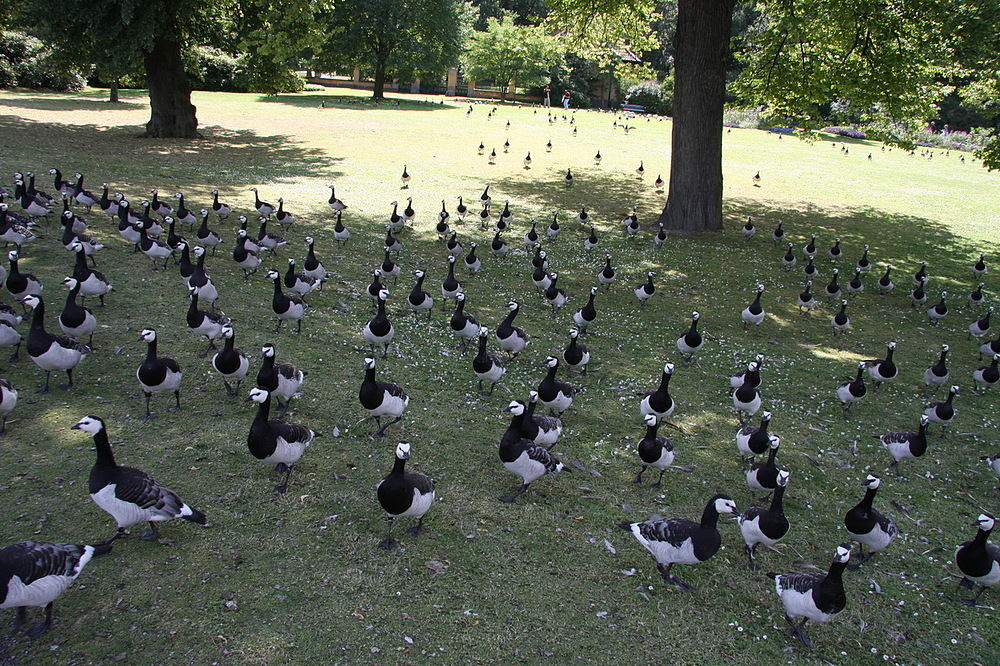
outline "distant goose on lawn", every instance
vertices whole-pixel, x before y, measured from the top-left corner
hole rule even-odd
[[[893,358],[896,347],[896,342],[889,342],[887,345],[887,351],[885,357],[879,360],[869,361],[868,366],[869,374],[873,382],[873,387],[876,391],[882,383],[892,381],[898,377],[899,372]]]
[[[174,195],[178,200],[178,206],[174,213],[174,218],[177,222],[185,224],[191,227],[197,220],[195,214],[185,206],[183,193],[178,192]]]
[[[378,297],[376,314],[368,320],[363,329],[363,335],[374,353],[376,347],[383,347],[383,359],[387,355],[388,347],[394,336],[394,328],[386,313],[386,301],[389,296],[388,290],[382,289]]]
[[[769,453],[766,461],[753,463],[749,470],[745,471],[746,482],[751,491],[757,491],[771,494],[777,486],[777,480],[783,470],[775,462],[776,455],[780,446],[780,438],[772,434],[769,438]]]
[[[797,296],[797,305],[800,312],[802,314],[808,315],[811,310],[816,306],[815,298],[811,291],[812,285],[812,281],[810,280],[806,282],[805,289]]]
[[[437,216],[436,231],[440,237],[444,237],[449,233],[450,229],[448,221],[450,218],[450,214],[446,208],[446,203],[443,198],[441,201],[442,206],[440,211]]]
[[[478,246],[476,242],[472,242],[470,245],[470,251],[464,258],[464,263],[465,267],[471,275],[477,274],[482,265],[481,259],[475,254]]]
[[[811,234],[810,242],[803,247],[802,251],[805,257],[810,260],[814,259],[817,253],[816,238],[816,234]]]
[[[784,240],[785,238],[785,232],[783,228],[783,221],[779,219],[775,228],[772,233],[772,241],[776,244]]]
[[[249,188],[254,192],[255,198],[254,207],[259,215],[266,217],[270,217],[276,210],[274,206],[270,203],[260,199],[258,189],[255,187]]]
[[[508,313],[498,326],[496,330],[496,336],[500,346],[508,355],[510,359],[516,358],[521,351],[523,351],[529,342],[528,337],[522,328],[514,326],[513,322],[519,313],[521,305],[515,301],[508,302]]]
[[[737,448],[740,455],[746,457],[744,462],[749,462],[755,456],[761,455],[769,451],[772,435],[767,431],[773,415],[768,411],[762,412],[760,426],[755,426],[748,423],[742,426],[737,430],[736,439]]]
[[[245,229],[240,229],[237,233],[237,242],[232,255],[235,262],[243,271],[245,280],[258,269],[261,261],[256,251],[250,248],[250,241]]]
[[[205,352],[198,354],[198,358],[205,358],[210,350],[216,349],[214,341],[223,332],[223,328],[233,322],[230,318],[216,312],[205,311],[198,309],[199,297],[198,288],[189,288],[190,303],[186,315],[186,322],[190,330],[206,338],[209,344]]]
[[[881,276],[877,282],[877,286],[883,298],[894,289],[895,285],[891,278],[890,274],[893,267],[890,263],[886,268],[886,270],[882,277]]]
[[[620,523],[621,528],[632,533],[635,537],[653,556],[663,580],[686,589],[695,589],[670,571],[674,564],[697,564],[706,561],[715,555],[721,545],[721,536],[717,527],[720,514],[734,514],[737,510],[735,502],[727,496],[719,494],[712,497],[705,506],[700,523],[684,518],[665,518],[653,517],[646,521],[630,523],[626,522]]]
[[[765,317],[765,311],[760,301],[765,288],[763,284],[759,284],[757,288],[755,298],[747,307],[742,310],[741,315],[744,331],[746,330],[748,325],[753,324],[755,327],[755,337],[759,335],[759,327]]]
[[[538,392],[533,390],[529,393],[529,400],[524,417],[524,423],[522,427],[522,434],[536,444],[550,449],[557,442],[564,426],[558,417],[535,413],[538,402]]]
[[[990,306],[987,310],[986,314],[981,318],[968,325],[969,339],[974,338],[978,340],[983,338],[988,333],[991,328],[991,316],[994,310],[994,306]]]
[[[876,437],[893,458],[890,468],[898,471],[901,460],[914,459],[923,455],[926,451],[927,447],[926,431],[930,418],[925,414],[920,417],[920,424],[917,432],[890,432]]]
[[[0,435],[6,434],[6,423],[9,416],[16,406],[18,397],[18,393],[10,381],[0,378]]]
[[[647,273],[647,279],[645,283],[640,284],[634,289],[634,293],[640,304],[640,309],[645,309],[647,301],[652,298],[656,291],[656,287],[653,281],[653,278],[655,274],[652,270]]]
[[[1000,453],[982,456],[979,459],[987,463],[993,473],[998,479],[998,484],[1000,484]],[[998,490],[1000,490],[1000,485],[998,485]],[[0,430],[0,434],[2,434],[2,430]],[[6,380],[0,380],[2,382]]]
[[[554,272],[548,275],[550,281],[548,286],[543,293],[546,300],[552,308],[552,317],[555,318],[559,309],[564,305],[568,298],[565,290],[557,286],[557,282],[559,274]]]
[[[842,414],[846,418],[851,407],[854,403],[859,401],[867,394],[867,388],[864,382],[863,374],[865,367],[865,361],[858,362],[857,374],[854,380],[842,382],[837,386],[836,391],[838,397],[842,405]]]
[[[841,238],[836,238],[833,246],[828,250],[827,254],[829,258],[833,261],[839,261],[843,254],[843,252],[840,246],[841,242]]]
[[[817,279],[820,274],[819,269],[815,265],[813,259],[809,259],[806,264],[803,268],[803,273],[806,279],[810,280]]]
[[[445,245],[447,252],[449,256],[460,257],[464,252],[464,248],[461,243],[457,238],[457,233],[453,230]]]
[[[490,255],[496,257],[503,257],[507,255],[510,249],[507,243],[501,237],[501,231],[497,231],[490,245]]]
[[[202,220],[200,225],[196,232],[195,238],[197,243],[212,250],[212,255],[215,255],[217,246],[222,242],[221,235],[217,232],[208,227],[208,221],[209,213],[207,209],[201,209]]]
[[[427,312],[429,320],[431,316],[433,305],[433,300],[429,293],[423,289],[423,282],[425,275],[423,270],[418,270],[413,273],[416,278],[416,282],[408,295],[407,300],[408,306],[413,313]]]
[[[379,543],[379,547],[387,550],[397,547],[398,543],[392,537],[393,520],[398,517],[414,517],[418,519],[418,523],[407,530],[407,535],[416,536],[421,533],[423,520],[426,513],[433,504],[435,497],[435,484],[431,477],[422,473],[405,471],[405,466],[410,457],[411,445],[407,442],[400,442],[395,448],[395,461],[392,471],[378,483],[376,492],[380,504],[387,514],[388,530],[386,538]]]
[[[637,443],[637,451],[641,464],[641,468],[633,482],[637,484],[642,484],[642,476],[648,467],[652,466],[660,470],[660,474],[657,480],[650,487],[657,488],[661,486],[662,478],[665,471],[673,462],[675,455],[673,444],[669,438],[657,434],[659,421],[654,414],[646,414],[643,418],[643,423],[646,427],[646,432],[643,438]]]
[[[637,216],[638,205],[632,205],[631,212],[624,217],[621,222],[625,229],[626,234],[633,237],[640,229],[640,225]]]
[[[658,230],[656,234],[653,239],[654,246],[657,248],[661,247],[667,239],[667,233],[663,223],[658,221]]]
[[[157,335],[154,329],[144,329],[137,340],[147,342],[147,355],[136,370],[136,375],[144,394],[146,402],[146,412],[139,420],[147,420],[151,418],[150,403],[151,398],[154,393],[171,392],[175,395],[175,406],[168,409],[169,413],[180,410],[179,390],[183,374],[181,366],[173,358],[157,356]]]
[[[846,309],[848,302],[847,300],[842,300],[840,309],[831,319],[831,324],[834,330],[834,335],[845,333],[850,326],[850,318],[846,313]]]
[[[161,485],[145,472],[116,464],[104,421],[97,416],[85,416],[71,428],[92,434],[96,450],[96,460],[89,477],[89,494],[97,505],[111,515],[117,523],[117,530],[110,539],[126,535],[128,527],[143,522],[149,522],[151,530],[140,535],[140,539],[153,541],[159,538],[157,522],[179,518],[203,525],[207,522],[203,513],[185,504],[176,493]]]
[[[866,487],[866,493],[862,500],[845,514],[844,523],[853,540],[862,545],[856,565],[852,568],[857,568],[875,554],[887,548],[898,536],[899,532],[895,522],[873,507],[873,502],[881,482],[879,477],[869,474],[861,484]],[[864,546],[868,546],[869,553],[863,553]]]
[[[960,585],[971,589],[976,583],[981,586],[976,596],[968,600],[960,600],[963,604],[975,606],[979,598],[986,589],[1000,582],[1000,548],[988,542],[988,538],[995,525],[995,519],[988,514],[980,514],[973,524],[978,527],[977,535],[971,540],[960,545],[956,551],[955,560],[958,567],[964,577]]]
[[[283,283],[286,288],[302,296],[306,296],[321,283],[314,278],[303,272],[296,272],[295,268],[296,263],[294,258],[288,258],[288,267],[283,278]]]
[[[375,381],[375,358],[364,358],[365,376],[359,394],[359,400],[362,406],[368,411],[370,416],[375,418],[378,428],[371,436],[376,437],[384,436],[386,428],[401,420],[402,415],[409,402],[409,398],[403,389],[394,383]],[[393,419],[384,425],[381,424],[381,416],[389,416]]]
[[[616,279],[617,274],[611,263],[612,258],[610,254],[606,254],[606,260],[604,268],[597,274],[598,281],[608,290],[610,286]]]
[[[467,349],[470,341],[474,340],[478,337],[480,330],[480,324],[472,315],[468,315],[464,311],[465,302],[466,298],[464,293],[459,293],[455,296],[456,304],[456,308],[449,322],[451,330],[461,339],[461,345],[463,350]]]
[[[579,331],[576,329],[571,329],[569,333],[570,340],[567,347],[563,351],[562,357],[568,368],[580,369],[581,376],[586,375],[589,362],[591,357],[589,351],[586,346],[579,342]]]
[[[793,252],[794,244],[789,242],[787,245],[786,253],[782,257],[782,268],[787,271],[792,269],[796,265],[797,261],[796,257]]]
[[[872,264],[868,257],[869,249],[869,245],[865,244],[863,250],[863,254],[859,259],[856,266],[856,270],[863,272],[869,272],[872,268]]]
[[[745,239],[749,240],[753,238],[756,233],[756,228],[752,220],[752,216],[748,216],[746,221],[742,228],[741,227],[741,232]]]
[[[591,250],[597,247],[599,243],[599,240],[596,234],[596,231],[592,225],[590,228],[590,233],[584,241],[584,246],[586,250]]]
[[[213,357],[211,361],[213,367],[222,377],[227,393],[231,398],[236,396],[240,385],[249,368],[249,361],[243,350],[234,347],[234,329],[226,324],[220,332],[224,339],[223,349],[218,351]],[[235,380],[235,389],[230,384],[230,380]]]
[[[296,321],[297,325],[296,333],[301,333],[301,322],[308,305],[297,293],[284,293],[281,284],[281,277],[276,270],[269,270],[265,277],[273,281],[274,286],[272,298],[272,309],[277,318],[277,325],[273,333],[280,333],[281,325],[285,319]]]
[[[940,356],[937,362],[926,369],[924,373],[925,389],[925,395],[929,390],[933,392],[939,388],[947,384],[951,376],[951,374],[946,364],[946,360],[950,347],[946,344],[942,344],[941,349]]]
[[[283,206],[284,202],[284,198],[280,197],[278,198],[279,204],[278,208],[275,212],[275,220],[279,225],[283,231],[287,232],[288,229],[294,221],[294,215],[290,212],[286,211]]]
[[[832,272],[832,280],[824,287],[824,293],[827,298],[840,301],[842,294],[842,290],[838,282],[838,277],[839,269],[834,268]]]
[[[994,354],[991,365],[980,367],[973,372],[973,378],[977,386],[982,386],[984,391],[1000,382],[1000,354]]]
[[[979,258],[974,264],[972,268],[972,272],[977,278],[982,276],[988,271],[988,267],[985,261],[985,254],[980,254]]]
[[[217,216],[218,220],[224,220],[232,213],[232,209],[228,204],[224,203],[219,200],[219,191],[214,189],[211,192],[213,199],[212,210]]]
[[[923,260],[920,267],[917,272],[913,276],[913,280],[915,284],[919,285],[926,284],[929,279],[928,274],[926,270],[927,262]]]
[[[704,338],[697,328],[700,320],[700,313],[696,311],[691,314],[691,327],[676,340],[676,346],[681,355],[683,361],[687,363],[693,360],[696,353],[701,350],[704,344]]]
[[[91,351],[90,347],[67,336],[50,334],[44,328],[44,303],[37,295],[27,295],[22,300],[23,305],[33,310],[32,321],[27,340],[28,355],[37,366],[46,372],[45,386],[37,393],[47,393],[49,389],[49,379],[51,371],[58,370],[67,372],[68,383],[59,387],[66,390],[73,385],[73,370]]]
[[[524,237],[524,245],[529,248],[533,246],[538,242],[539,238],[537,231],[537,220],[532,217],[531,223],[531,227]]]
[[[478,387],[479,392],[483,392],[483,380],[491,382],[489,392],[491,396],[496,385],[506,372],[504,361],[498,356],[487,351],[488,333],[487,327],[483,326],[479,330],[478,351],[472,362],[473,369],[479,380]]]
[[[850,558],[850,548],[846,546],[839,546],[829,569],[825,575],[812,573],[791,573],[785,574],[767,573],[768,577],[774,578],[776,591],[784,607],[786,620],[791,627],[794,635],[805,647],[811,648],[813,644],[803,631],[804,624],[811,619],[816,622],[830,622],[846,605],[846,598],[842,578],[843,572]],[[804,618],[797,624],[794,620],[799,617]]]
[[[350,230],[343,224],[341,211],[337,211],[336,216],[336,220],[333,232],[333,237],[336,242],[341,245],[346,245],[350,238]]]
[[[759,392],[752,382],[743,381],[745,382],[733,391],[731,396],[733,404],[738,413],[738,418],[742,424],[744,421],[742,414],[746,414],[748,419],[754,415],[760,408],[762,400]],[[757,361],[753,361],[748,366],[748,372],[755,372],[759,371],[760,363]]]
[[[561,232],[561,227],[558,221],[558,211],[553,211],[552,219],[546,230],[546,236],[551,240],[555,240]]]
[[[959,391],[959,386],[951,386],[947,399],[943,401],[935,401],[928,404],[924,411],[924,415],[932,422],[940,424],[942,427],[941,439],[946,438],[946,429],[953,419],[956,413],[952,402]]]
[[[504,432],[499,445],[499,457],[505,468],[512,473],[521,477],[522,483],[513,493],[499,498],[501,502],[510,503],[528,489],[531,483],[548,474],[556,474],[565,469],[564,465],[552,456],[548,450],[523,436],[519,425],[513,425]],[[525,413],[525,406],[520,401],[512,401],[506,410],[518,417]]]
[[[308,247],[307,257],[303,263],[303,274],[315,280],[320,290],[322,290],[323,285],[329,277],[329,273],[315,255],[315,240],[311,237],[306,237],[305,242]]]
[[[78,304],[77,297],[80,291],[80,284],[75,278],[67,277],[61,283],[69,288],[69,292],[65,305],[58,318],[59,325],[64,334],[77,339],[87,336],[87,345],[93,348],[93,335],[97,325],[97,320],[90,309]]]
[[[448,257],[448,272],[441,285],[441,290],[443,299],[442,304],[443,309],[447,307],[447,300],[450,298],[457,300],[458,295],[463,293],[463,288],[460,282],[456,279],[454,271],[456,261],[456,257],[452,255]]]
[[[749,566],[752,571],[760,571],[755,561],[756,548],[762,544],[766,547],[771,548],[787,534],[789,529],[789,523],[783,511],[783,499],[790,473],[782,469],[777,476],[770,507],[751,506],[739,516],[738,523],[746,545],[745,549],[749,560]]]
[[[93,557],[111,552],[111,544],[80,545],[26,541],[0,549],[0,609],[16,608],[16,617],[13,629],[16,633],[27,621],[26,608],[30,606],[44,607],[46,619],[29,627],[25,632],[30,638],[38,638],[49,630],[52,623],[53,603],[74,581]]]
[[[595,321],[597,317],[597,311],[594,302],[599,288],[595,286],[591,288],[588,302],[573,315],[574,322],[581,334],[586,334],[587,327]]]
[[[863,292],[865,288],[861,271],[855,269],[855,274],[848,283],[846,289],[849,295],[855,295]]]
[[[262,364],[258,371],[256,378],[257,387],[267,390],[276,401],[279,409],[283,412],[288,410],[291,401],[298,393],[304,381],[305,373],[293,365],[285,363],[276,364],[276,350],[273,344],[268,343],[263,346],[261,352]],[[282,397],[286,402],[281,402]]]
[[[663,367],[660,385],[656,389],[645,396],[640,403],[640,412],[645,415],[651,414],[656,416],[661,421],[669,417],[674,411],[676,404],[669,392],[669,385],[674,369],[674,364],[666,363]]]
[[[572,404],[577,390],[568,383],[555,378],[559,363],[558,358],[549,355],[545,360],[545,364],[548,368],[547,374],[539,384],[537,390],[540,403],[547,408],[556,416],[561,416]]]
[[[8,252],[8,256],[10,263],[10,269],[7,274],[5,285],[7,289],[16,300],[23,300],[24,297],[30,295],[40,296],[44,288],[41,282],[33,274],[27,273],[22,273],[19,269],[19,265],[20,253],[15,250]]]
[[[274,488],[275,493],[285,494],[293,466],[301,457],[313,439],[319,435],[304,425],[269,418],[271,395],[267,390],[256,387],[250,390],[248,399],[257,403],[258,409],[249,431],[247,442],[249,450],[254,457],[266,463],[276,463],[275,471],[285,474],[281,484]]]
[[[942,292],[939,301],[926,311],[931,325],[937,325],[948,313],[948,308],[946,302],[947,292]]]

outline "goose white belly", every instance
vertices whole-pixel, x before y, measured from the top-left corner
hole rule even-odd
[[[477,338],[479,333],[480,327],[478,323],[472,321],[466,320],[463,328],[455,331],[456,334],[462,338],[473,339]]]
[[[884,446],[895,460],[900,461],[906,459],[915,459],[916,457],[910,450],[909,442],[891,442],[887,443],[884,443]]]
[[[149,393],[170,392],[178,390],[180,386],[183,374],[182,372],[175,372],[167,370],[165,378],[161,384],[154,386],[145,385],[140,378],[139,382],[145,392]]]
[[[382,401],[380,405],[368,411],[372,416],[377,417],[387,415],[395,417],[402,414],[409,402],[409,397],[403,398],[389,394],[388,392],[384,392]]]
[[[640,402],[640,412],[644,415],[655,415],[659,419],[663,419],[669,417],[673,412],[676,406],[676,402],[672,400],[667,410],[663,412],[656,411],[650,404],[650,398],[648,395]]]
[[[657,460],[649,463],[644,463],[652,466],[658,469],[663,470],[667,469],[672,464],[675,457],[675,453],[674,451],[661,448],[661,452]]]
[[[276,314],[279,320],[288,319],[301,319],[305,309],[305,304],[290,302],[288,308],[285,312]]]
[[[408,509],[396,516],[399,517],[423,517],[435,501],[435,493],[432,489],[428,494],[421,494],[420,489],[414,488],[412,501]]]
[[[553,409],[557,412],[561,413],[569,409],[573,401],[573,397],[558,392],[552,400],[545,400],[539,399],[544,406],[548,408]]]
[[[515,333],[514,333],[506,338],[500,339],[498,341],[500,347],[505,351],[512,354],[520,353],[527,346],[527,340],[523,337]]]
[[[515,474],[521,476],[524,484],[529,484],[545,475],[547,471],[546,466],[542,463],[533,459],[529,456],[527,451],[523,451],[520,456],[513,461],[503,463],[506,469]]]
[[[0,325],[0,348],[12,347],[21,342],[22,338],[21,334],[13,327],[6,324],[5,322]]]
[[[300,388],[303,381],[303,376],[300,371],[294,379],[289,379],[284,376],[279,374],[277,388],[271,394],[286,400],[293,398]]]
[[[778,582],[776,586],[787,615],[792,618],[799,617],[804,617],[817,622],[830,622],[834,616],[818,609],[812,596],[812,590],[802,593],[790,588],[785,590]]]
[[[744,540],[748,545],[761,544],[768,546],[774,546],[780,539],[773,539],[764,534],[760,527],[760,517],[759,515],[749,519],[739,519],[739,526]]]
[[[856,534],[848,530],[853,539],[869,547],[869,550],[874,553],[885,549],[895,540],[896,534],[894,530],[888,532],[882,529],[877,522],[873,529],[868,534]]]
[[[550,446],[556,443],[561,435],[562,427],[560,426],[549,429],[544,429],[539,425],[539,431],[537,436],[535,437],[534,442],[538,445],[546,447]]]
[[[477,371],[476,373],[479,378],[487,381],[496,382],[504,376],[506,372],[506,368],[502,366],[494,364],[485,372],[481,373]]]
[[[63,347],[54,341],[48,349],[42,354],[38,356],[32,356],[32,360],[43,370],[49,371],[56,370],[66,370],[64,369],[75,367],[85,355],[81,352]]]
[[[305,442],[289,442],[278,436],[276,443],[274,452],[261,460],[268,463],[283,463],[287,465],[292,465],[300,458],[311,441]]]
[[[659,563],[694,564],[700,563],[700,561],[695,555],[693,542],[689,537],[678,546],[664,541],[643,541],[643,544]]]
[[[126,528],[132,525],[143,522],[156,522],[170,519],[176,517],[171,513],[153,507],[146,509],[131,502],[120,500],[115,496],[116,484],[109,484],[96,493],[92,493],[91,496],[95,503],[114,518],[119,528]]]

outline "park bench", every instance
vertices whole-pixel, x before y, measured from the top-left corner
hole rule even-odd
[[[633,104],[623,104],[620,109],[625,112],[636,113],[645,113],[646,111],[645,107],[641,105]]]

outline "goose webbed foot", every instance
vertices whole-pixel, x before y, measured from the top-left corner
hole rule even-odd
[[[529,485],[525,484],[518,488],[515,492],[510,495],[504,496],[499,498],[500,502],[508,503],[513,502],[518,496],[526,491]]]
[[[806,619],[805,619],[799,624],[794,623],[786,614],[786,619],[792,628],[792,634],[807,648],[812,648],[813,645],[809,638],[805,635],[803,629]]]
[[[150,530],[141,534],[139,538],[143,540],[150,541],[154,541],[158,539],[159,535],[158,528],[154,522],[150,522]]]

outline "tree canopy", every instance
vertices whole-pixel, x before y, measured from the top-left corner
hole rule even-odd
[[[501,90],[501,101],[505,100],[508,90],[520,85],[524,86],[544,83],[548,77],[550,67],[558,61],[563,52],[559,42],[543,27],[515,24],[513,15],[505,14],[501,18],[491,17],[486,21],[486,31],[477,31],[472,34],[463,61],[465,73],[471,79],[492,79]]]

